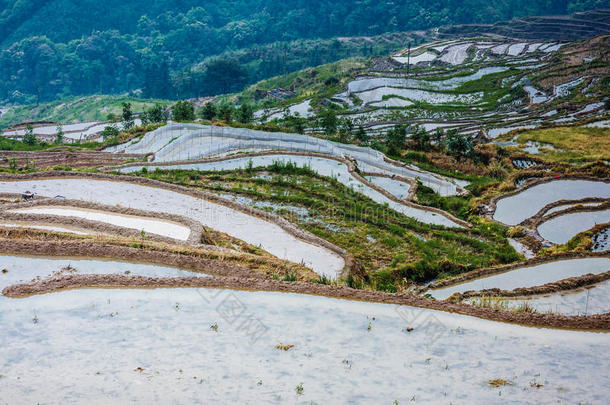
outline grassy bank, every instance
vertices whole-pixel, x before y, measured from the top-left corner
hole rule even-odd
[[[518,260],[520,256],[509,246],[505,236],[506,228],[486,221],[478,221],[473,229],[447,229],[422,223],[391,210],[346,187],[334,179],[323,177],[308,169],[276,163],[268,168],[254,168],[222,172],[204,172],[181,170],[159,170],[138,172],[140,176],[209,191],[257,208],[273,212],[284,217],[304,229],[345,249],[353,254],[363,268],[363,272],[346,281],[357,288],[366,285],[372,288],[388,291],[399,291],[410,282],[421,282],[474,269]]]
[[[533,130],[530,130],[520,133],[516,139],[518,143],[522,145],[528,142],[538,142],[544,144],[551,145],[553,148],[540,148],[541,155],[546,159],[557,162],[570,162],[575,163],[610,159],[610,128],[593,128],[578,126],[573,127],[563,127]]]

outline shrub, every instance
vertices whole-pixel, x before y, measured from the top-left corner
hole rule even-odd
[[[179,101],[171,107],[173,121],[174,120],[180,122],[191,121],[195,121],[195,112],[193,104],[188,101],[184,100],[185,101]]]

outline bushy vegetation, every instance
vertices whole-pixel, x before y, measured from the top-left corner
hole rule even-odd
[[[385,2],[351,0],[339,2],[325,0],[305,2],[298,0],[272,2],[260,0],[238,1],[218,0],[204,3],[193,0],[177,2],[136,0],[128,2],[109,0],[104,2],[83,0],[76,6],[69,0],[1,0],[0,5],[0,100],[21,103],[32,103],[80,94],[129,92],[141,88],[145,97],[169,98],[232,92],[258,79],[347,57],[343,41],[304,42],[301,40],[344,36],[378,35],[387,32],[418,30],[449,24],[486,23],[527,15],[563,13],[604,6],[601,0],[542,1],[502,0],[461,2],[453,0],[444,0],[431,3],[422,0]],[[350,42],[349,55],[370,56],[376,52],[388,53],[381,38],[371,43],[366,37]],[[226,49],[239,50],[225,54]]]
[[[0,116],[0,128],[27,121],[48,121],[66,123],[70,123],[76,120],[81,122],[90,121],[112,121],[119,120],[122,113],[122,103],[130,102],[133,113],[142,113],[158,104],[164,107],[170,104],[168,100],[144,99],[125,96],[97,95],[88,97],[76,97],[35,105],[13,106]]]

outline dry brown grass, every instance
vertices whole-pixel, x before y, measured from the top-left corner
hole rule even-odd
[[[489,381],[488,384],[494,387],[506,386],[507,385],[512,385],[512,383],[504,379],[503,379],[497,378],[499,379],[494,379]]]
[[[264,274],[268,276],[281,278],[288,274],[296,274],[298,281],[311,281],[316,279],[317,275],[310,269],[301,265],[276,258],[266,253],[258,254],[208,249],[184,245],[179,245],[118,236],[96,235],[78,235],[51,231],[19,228],[4,228],[0,227],[0,240],[54,242],[70,241],[84,242],[101,246],[108,245],[124,247],[135,247],[142,250],[162,252],[217,261],[223,263],[241,266],[255,272]],[[252,247],[253,251],[261,251]],[[73,253],[78,256],[78,251]]]

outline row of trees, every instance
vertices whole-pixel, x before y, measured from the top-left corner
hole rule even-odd
[[[466,135],[458,133],[457,129],[452,129],[446,132],[441,128],[437,128],[431,135],[422,127],[416,126],[408,132],[409,128],[405,125],[397,125],[388,130],[385,136],[385,142],[388,154],[396,156],[400,154],[406,147],[422,151],[428,151],[435,147],[440,150],[448,152],[459,159],[473,157],[474,153],[474,144],[471,138]]]
[[[410,127],[403,124],[398,124],[388,130],[383,137],[385,152],[392,156],[398,156],[407,148],[423,151],[428,151],[434,148],[450,153],[459,159],[474,157],[474,145],[471,138],[459,133],[454,129],[446,132],[441,128],[437,128],[431,135],[421,126]],[[320,112],[315,118],[308,120],[295,115],[291,115],[286,111],[282,121],[283,125],[299,133],[303,133],[307,124],[320,129],[328,136],[337,136],[341,142],[356,141],[362,144],[367,144],[371,139],[361,124],[357,129],[349,117],[338,118],[336,113],[331,109],[327,109]],[[186,100],[176,102],[171,108],[171,116],[174,121],[183,122],[194,121],[198,116],[206,120],[218,119],[227,122],[235,120],[242,123],[252,123],[254,116],[251,107],[247,104],[242,104],[239,108],[235,108],[228,104],[216,105],[210,102],[206,103],[197,114],[194,104]],[[168,122],[169,114],[168,108],[158,104],[141,113],[143,125]],[[134,127],[135,121],[131,103],[125,101],[122,105],[121,119],[122,129],[128,131]],[[105,127],[101,134],[104,140],[115,138],[121,133],[115,124]],[[29,145],[35,145],[37,141],[32,126],[28,124],[22,141]],[[64,135],[62,126],[58,124],[56,133],[55,144],[62,144]]]
[[[406,125],[400,124],[389,129],[382,139],[385,146],[385,150],[389,155],[396,156],[400,155],[402,151],[408,148],[423,151],[428,151],[434,148],[445,151],[460,159],[474,156],[474,144],[471,138],[459,133],[454,129],[446,132],[441,128],[437,128],[431,135],[423,127],[419,126],[410,127]],[[349,118],[338,118],[336,113],[331,109],[327,109],[320,112],[310,124],[330,136],[337,136],[341,142],[356,140],[362,144],[368,143],[370,138],[365,129],[361,126],[356,127]],[[284,123],[290,127],[290,120],[295,117],[284,117]]]

